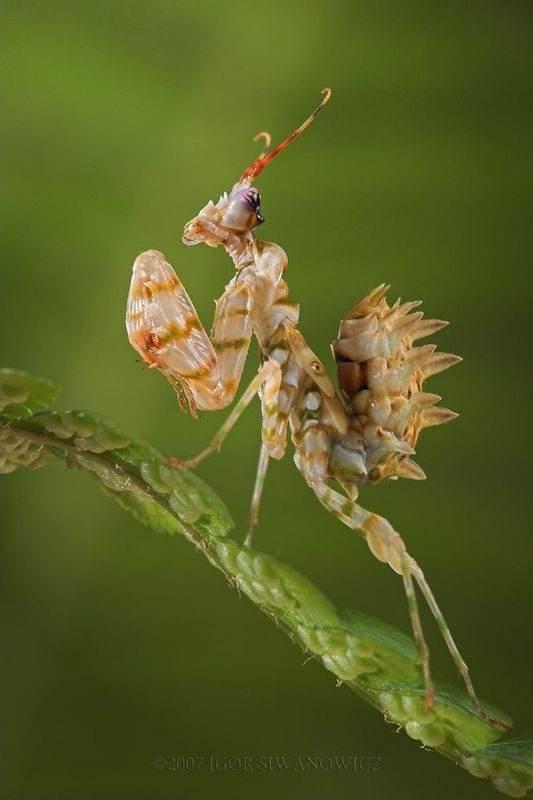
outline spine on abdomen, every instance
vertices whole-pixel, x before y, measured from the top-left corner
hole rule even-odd
[[[352,308],[341,323],[337,339],[331,345],[337,364],[338,383],[352,418],[352,426],[362,437],[364,450],[366,454],[367,483],[375,483],[389,477],[424,478],[424,472],[411,458],[420,432],[423,428],[443,423],[457,417],[456,413],[435,405],[442,399],[437,395],[423,391],[423,383],[429,377],[446,369],[462,359],[458,356],[437,352],[434,345],[414,346],[414,342],[435,333],[448,324],[440,320],[424,320],[422,312],[414,310],[421,301],[402,303],[398,299],[392,306],[388,305],[385,295],[389,287],[382,284]]]

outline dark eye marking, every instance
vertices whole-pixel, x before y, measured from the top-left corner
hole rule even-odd
[[[254,187],[250,187],[243,196],[243,198],[247,203],[253,211],[257,211],[260,206],[261,199],[258,191]]]

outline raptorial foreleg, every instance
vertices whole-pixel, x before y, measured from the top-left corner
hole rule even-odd
[[[196,409],[213,410],[224,408],[233,400],[239,383],[252,335],[253,302],[250,288],[243,284],[231,282],[217,303],[211,339],[207,334],[187,293],[171,266],[160,252],[152,250],[141,254],[135,261],[128,300],[126,324],[130,342],[149,366],[159,369],[171,383],[178,394],[183,410],[196,414]]]

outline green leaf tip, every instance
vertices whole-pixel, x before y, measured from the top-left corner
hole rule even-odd
[[[22,371],[3,367],[0,371],[0,413],[14,417],[27,417],[36,412],[49,408],[59,396],[61,390],[58,385],[46,379],[35,377]]]

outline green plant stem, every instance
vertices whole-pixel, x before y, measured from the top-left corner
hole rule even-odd
[[[52,462],[86,470],[102,484],[104,490],[139,520],[157,530],[172,534],[181,533],[215,566],[306,653],[335,674],[337,678],[382,713],[387,721],[403,727],[411,738],[457,762],[475,776],[489,778],[497,789],[512,797],[522,797],[533,790],[533,740],[497,729],[476,716],[466,692],[437,681],[434,710],[428,713],[424,705],[424,690],[414,644],[408,636],[384,623],[355,612],[338,610],[317,586],[290,567],[261,552],[250,549],[227,537],[233,525],[226,508],[214,492],[195,473],[170,467],[160,453],[145,443],[126,434],[106,419],[84,411],[42,411],[52,395],[50,384],[14,371],[0,370],[0,453],[0,472],[11,472],[20,467],[38,468]],[[484,703],[486,713],[510,726],[510,719],[502,712]],[[13,403],[13,395],[24,395],[25,379],[28,396]]]

